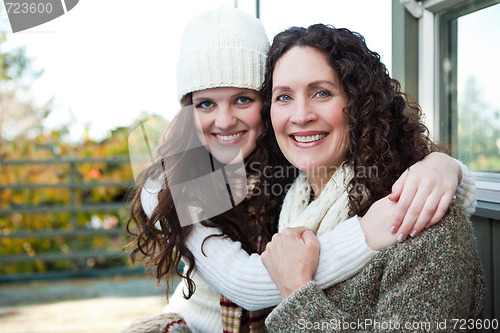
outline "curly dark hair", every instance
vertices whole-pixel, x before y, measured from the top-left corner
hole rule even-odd
[[[185,108],[180,111],[167,128],[161,145],[157,150],[154,162],[142,174],[141,179],[133,189],[130,210],[130,216],[127,222],[127,230],[133,239],[127,246],[133,261],[140,260],[146,262],[146,267],[151,268],[159,284],[162,279],[166,279],[168,295],[170,284],[169,276],[173,273],[185,278],[188,289],[187,298],[191,297],[196,287],[191,277],[195,264],[194,256],[186,245],[186,239],[192,230],[192,225],[182,226],[173,198],[171,190],[168,186],[198,177],[205,172],[199,169],[199,151],[189,150],[178,154],[178,147],[200,146],[196,132],[191,108]],[[222,232],[216,236],[227,237],[241,243],[243,249],[249,253],[260,252],[277,230],[277,223],[281,206],[285,194],[284,190],[269,196],[271,186],[279,184],[284,188],[291,183],[296,176],[294,168],[287,174],[280,173],[278,178],[272,170],[277,166],[288,165],[280,153],[277,144],[273,144],[274,136],[267,133],[269,129],[266,124],[266,130],[257,140],[257,148],[245,160],[247,174],[257,177],[256,187],[251,198],[244,200],[232,209],[200,223],[206,226],[217,227]],[[141,200],[141,194],[147,179],[160,179],[164,182],[158,196],[158,204],[149,217],[144,212]],[[208,201],[216,190],[228,191],[224,188],[200,188],[197,197]],[[257,232],[250,232],[249,220],[255,220],[258,224]],[[189,266],[185,274],[181,272],[179,264],[181,260]],[[190,93],[183,102],[183,106],[192,105]],[[251,200],[252,210],[248,209]],[[156,226],[159,222],[161,229]],[[198,142],[193,146],[192,142]]]
[[[262,116],[265,122],[270,125],[270,111],[274,69],[280,58],[293,47],[311,47],[327,55],[328,63],[338,75],[348,98],[348,103],[343,111],[348,115],[349,129],[349,145],[345,164],[353,168],[355,176],[348,185],[350,215],[364,215],[372,203],[390,193],[392,185],[407,168],[438,148],[429,138],[427,129],[421,121],[421,110],[418,104],[409,102],[408,98],[402,91],[398,81],[391,78],[378,53],[369,50],[362,35],[343,28],[338,28],[321,24],[316,24],[307,28],[297,27],[289,28],[275,36],[267,59],[265,79],[261,92],[266,96]],[[356,170],[377,170],[377,175],[364,172],[356,172]],[[369,192],[369,198],[363,195],[365,190]]]

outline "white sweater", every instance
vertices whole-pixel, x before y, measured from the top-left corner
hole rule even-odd
[[[196,286],[196,291],[188,301],[183,296],[183,288],[187,295],[187,288],[182,280],[169,299],[169,304],[166,305],[163,311],[165,313],[179,313],[194,333],[201,332],[222,332],[221,309],[219,302],[220,297],[220,293],[206,282],[199,274],[195,273],[191,277]],[[185,265],[185,270],[188,268]]]
[[[241,247],[241,243],[219,237],[212,237],[205,242],[203,249],[205,256],[201,250],[201,244],[206,237],[212,234],[219,233],[218,229],[204,227],[200,224],[196,224],[187,240],[187,246],[194,255],[198,273],[205,280],[199,279],[200,287],[196,281],[197,288],[195,294],[199,292],[199,298],[187,301],[182,298],[182,291],[179,286],[165,310],[180,313],[188,324],[192,326],[194,331],[221,331],[221,328],[208,329],[216,320],[220,326],[220,311],[207,311],[219,307],[219,295],[216,290],[237,304],[248,310],[256,310],[276,305],[281,302],[281,296],[257,254],[248,255]],[[356,273],[378,253],[369,248],[366,243],[366,239],[356,216],[342,223],[335,229],[319,237],[321,251],[317,270],[314,278],[317,284],[323,289],[348,278]],[[475,194],[475,185],[470,172],[465,165],[458,161],[462,168],[463,178],[456,192],[457,202],[470,216],[474,211],[476,203]],[[158,202],[157,194],[141,191],[141,198],[144,210],[149,217]]]

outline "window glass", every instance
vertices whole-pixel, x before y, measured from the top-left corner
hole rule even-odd
[[[498,24],[500,16],[500,4],[498,4],[457,18],[457,104],[458,108],[457,129],[457,146],[458,158],[468,165],[471,170],[486,172],[500,173],[500,94],[499,90],[500,66],[499,58],[500,50],[500,25]]]

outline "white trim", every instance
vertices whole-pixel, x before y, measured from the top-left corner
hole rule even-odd
[[[489,181],[483,181],[475,180],[477,195],[477,199],[481,201],[491,202],[496,203],[500,203],[500,183]]]
[[[419,20],[419,62],[418,85],[419,93],[418,100],[425,115],[424,121],[430,132],[431,138],[435,141],[439,136],[439,126],[434,125],[439,123],[439,108],[436,108],[435,98],[436,94],[435,61],[435,43],[434,39],[435,33],[434,15],[429,11],[423,10],[422,16]]]

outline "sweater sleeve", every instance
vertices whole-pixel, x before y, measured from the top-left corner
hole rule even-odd
[[[428,230],[419,237],[396,245],[382,252],[376,260],[382,260],[384,269],[377,292],[378,300],[371,318],[355,318],[339,311],[340,307],[328,298],[328,292],[324,293],[311,282],[298,289],[273,310],[266,320],[266,326],[269,332],[276,332],[287,326],[287,332],[301,332],[308,331],[334,332],[343,331],[334,323],[354,323],[360,319],[367,331],[371,332],[388,331],[380,328],[390,323],[395,331],[438,331],[437,325],[446,321],[446,331],[454,331],[452,319],[477,319],[481,317],[482,301],[484,297],[484,284],[470,224],[455,206],[445,220]],[[304,330],[306,324],[313,328],[315,323],[323,325],[321,330]],[[365,324],[371,320],[371,327]],[[374,326],[376,322],[383,325]],[[420,325],[418,328],[409,325]]]
[[[476,193],[476,188],[474,180],[470,171],[464,163],[459,160],[455,159],[456,162],[461,166],[462,172],[462,179],[459,185],[456,190],[456,203],[461,206],[464,211],[469,218],[474,212],[477,204]]]
[[[218,237],[208,238],[203,245],[203,252],[200,246],[207,236],[221,233],[215,228],[210,228],[197,224],[186,241],[186,245],[194,255],[198,273],[228,299],[248,310],[258,310],[279,304],[281,300],[280,293],[261,261],[260,256],[256,254],[249,255],[241,248],[241,244],[226,238]],[[317,270],[314,277],[319,287],[325,289],[330,286],[346,279],[358,272],[378,254],[367,246],[364,234],[356,216],[342,223],[335,229],[318,237],[320,244],[320,256]]]

